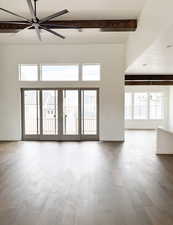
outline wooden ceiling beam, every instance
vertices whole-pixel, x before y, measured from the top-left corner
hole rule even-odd
[[[125,81],[125,85],[128,86],[136,86],[134,85],[139,86],[148,85],[146,86],[151,85],[156,85],[165,86],[169,86],[173,85],[173,81]]]
[[[80,29],[101,29],[101,31],[105,31],[120,32],[126,32],[135,31],[137,27],[137,21],[136,19],[132,19],[130,20],[73,20],[53,21],[49,21],[50,24],[52,24],[52,26],[49,26],[49,28],[54,29],[56,28],[53,26],[53,24],[72,27],[74,26]],[[2,34],[3,30],[20,30],[26,28],[26,25],[20,24],[5,24],[0,22],[0,31]],[[69,29],[64,27],[63,27],[60,29]],[[24,21],[15,21],[18,22],[26,22]]]
[[[125,75],[125,80],[128,81],[173,81],[173,75],[163,75],[165,74],[159,75],[147,75],[137,74],[139,75],[135,74],[131,74],[129,75]]]

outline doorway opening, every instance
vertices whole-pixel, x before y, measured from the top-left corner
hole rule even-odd
[[[66,141],[75,140],[99,140],[99,89],[95,88],[59,88],[55,89],[22,89],[22,140],[55,140],[59,141],[68,140]]]

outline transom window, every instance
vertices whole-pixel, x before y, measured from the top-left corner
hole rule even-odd
[[[38,79],[38,66],[36,65],[27,65],[21,64],[23,65],[19,65],[19,80],[24,81],[37,81]]]
[[[83,65],[82,68],[82,80],[87,81],[99,81],[100,79],[100,65],[96,65],[92,64],[94,65]]]
[[[32,65],[26,64],[22,64],[20,65],[19,66],[19,80],[22,81],[100,81],[101,77],[101,68],[100,64],[67,64],[63,65],[51,64],[52,65],[47,64],[37,65],[39,64]]]
[[[137,92],[133,93],[129,92],[126,92],[125,95],[125,119],[128,120],[163,120],[164,118],[164,94],[161,92]]]
[[[77,65],[41,65],[41,80],[44,81],[75,81],[79,80],[79,66]]]

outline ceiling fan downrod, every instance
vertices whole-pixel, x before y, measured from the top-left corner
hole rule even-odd
[[[39,0],[34,0],[34,4],[35,14],[36,19],[37,17],[37,1]]]

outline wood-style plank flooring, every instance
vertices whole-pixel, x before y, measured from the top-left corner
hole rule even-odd
[[[169,157],[159,157],[155,155],[155,133],[152,131],[128,131],[126,134],[126,143],[72,142],[63,143],[53,142],[23,142],[1,143],[0,146],[0,225],[173,225],[173,158]]]

